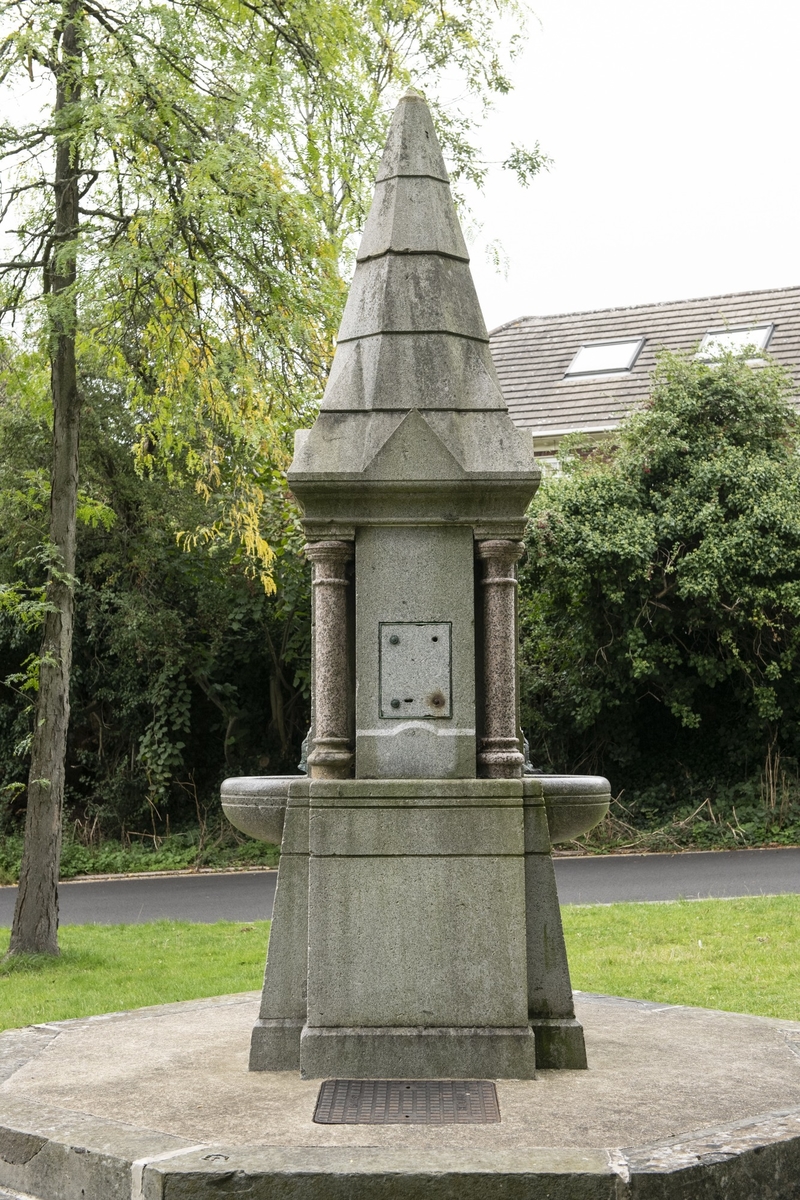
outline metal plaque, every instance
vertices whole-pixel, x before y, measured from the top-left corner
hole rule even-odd
[[[426,1124],[430,1125],[496,1123],[501,1121],[495,1085],[492,1081],[440,1080],[326,1080],[321,1086],[314,1116],[315,1123],[330,1124]]]
[[[379,622],[380,717],[391,719],[416,718],[428,719],[452,716],[451,655],[451,622]]]

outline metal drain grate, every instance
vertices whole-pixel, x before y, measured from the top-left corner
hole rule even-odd
[[[492,1081],[402,1080],[326,1080],[321,1087],[314,1116],[315,1123],[332,1124],[425,1124],[429,1125],[491,1123],[500,1122],[500,1115],[495,1085]]]

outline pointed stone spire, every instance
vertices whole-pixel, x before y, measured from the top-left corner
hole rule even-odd
[[[469,410],[505,407],[490,357],[487,332],[468,265],[469,258],[450,191],[448,178],[428,107],[419,93],[408,91],[396,109],[377,179],[374,199],[358,253],[356,270],[339,333],[336,357],[322,407],[342,411],[432,408]]]
[[[449,184],[449,179],[429,111],[422,95],[413,88],[408,88],[395,111],[389,135],[376,178],[377,183],[396,177],[429,177]]]
[[[494,368],[487,332],[469,268],[469,259],[430,112],[421,95],[410,89],[397,105],[377,176],[374,198],[357,256],[356,268],[339,332],[337,349],[315,428],[299,437],[288,479],[300,498],[305,482],[348,478],[370,487],[393,480],[519,480],[536,475],[530,440],[512,425]]]
[[[439,253],[468,263],[469,257],[449,190],[449,180],[428,108],[419,93],[409,90],[396,110],[377,177],[374,199],[357,257],[358,263],[389,253]]]

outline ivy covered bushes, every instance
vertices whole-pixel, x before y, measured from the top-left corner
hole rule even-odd
[[[610,777],[613,793],[624,793],[604,834],[614,843],[635,842],[635,826],[665,828],[666,844],[800,840],[797,767],[800,742],[800,428],[788,380],[778,368],[729,355],[710,365],[685,356],[661,355],[648,404],[624,424],[615,445],[569,444],[558,476],[548,479],[533,504],[527,544],[528,558],[522,574],[523,706],[535,761],[547,769],[600,772]]]
[[[295,512],[285,495],[275,494],[270,542],[275,550],[275,593],[268,596],[235,542],[221,539],[184,548],[177,535],[208,519],[208,506],[191,481],[174,472],[139,473],[134,463],[135,424],[112,392],[96,381],[86,399],[83,424],[77,596],[65,810],[65,870],[91,848],[95,870],[112,869],[97,857],[106,840],[170,851],[177,865],[212,864],[215,845],[237,860],[242,852],[218,805],[218,784],[227,774],[295,772],[308,722],[310,628],[307,567],[299,552],[302,541]],[[0,682],[0,789],[0,835],[6,834],[4,873],[13,873],[24,809],[44,576],[49,482],[49,410],[34,356],[7,356],[0,394]]]

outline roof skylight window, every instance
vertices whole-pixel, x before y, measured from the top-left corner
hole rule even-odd
[[[643,337],[582,344],[564,375],[569,377],[624,372],[632,368],[645,341]]]
[[[760,350],[765,350],[770,340],[774,327],[772,323],[733,329],[711,330],[702,338],[697,357],[703,361],[712,361],[727,352],[740,353],[750,347]]]

